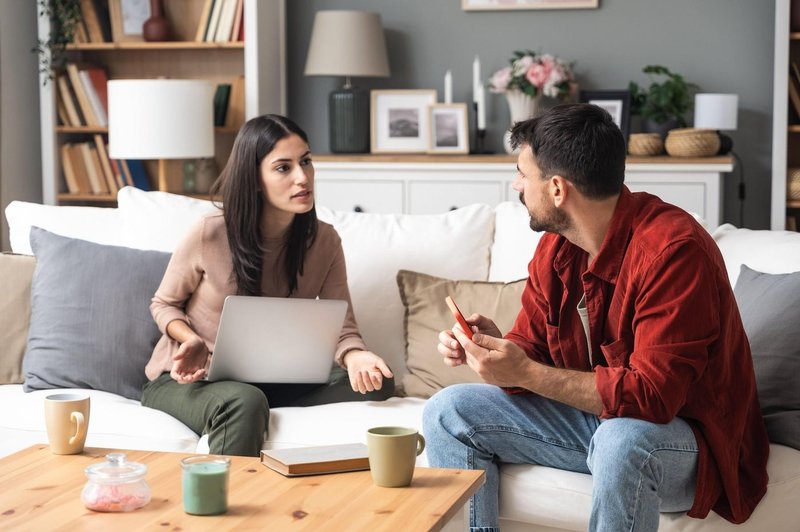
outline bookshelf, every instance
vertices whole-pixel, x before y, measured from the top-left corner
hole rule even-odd
[[[800,115],[791,100],[789,92],[789,84],[794,82],[799,89],[800,85],[791,68],[793,62],[800,67],[800,32],[792,32],[790,26],[792,4],[791,0],[777,0],[775,10],[774,96],[773,103],[773,150],[772,163],[771,228],[775,230],[791,229],[797,230],[800,219],[800,199],[792,199],[787,191],[792,168],[800,168]]]
[[[109,79],[148,79],[161,77],[181,79],[207,79],[215,83],[228,83],[240,76],[244,77],[244,109],[245,119],[269,112],[286,114],[285,0],[243,0],[244,41],[222,42],[198,42],[194,40],[206,0],[164,0],[165,13],[172,27],[173,40],[168,42],[97,42],[75,43],[67,46],[67,60],[78,65],[92,65],[104,69]],[[115,205],[115,194],[68,194],[61,163],[61,147],[66,143],[90,142],[98,134],[107,140],[107,127],[65,125],[58,120],[57,85],[42,74],[39,87],[40,95],[43,200],[45,204],[75,204],[109,206]],[[221,170],[228,158],[238,126],[215,127],[215,156],[217,167]],[[168,161],[168,191],[182,193],[182,161]],[[152,189],[156,188],[157,161],[144,161]],[[45,39],[50,30],[50,21],[40,15],[38,29],[40,38]]]

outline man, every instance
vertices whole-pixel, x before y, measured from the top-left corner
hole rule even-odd
[[[429,399],[423,418],[429,459],[432,466],[486,470],[486,483],[471,500],[471,530],[495,530],[498,525],[498,463],[530,463],[594,475],[590,531],[649,531],[658,529],[659,512],[687,511],[691,517],[704,518],[711,509],[736,524],[747,519],[766,491],[768,442],[757,398],[750,350],[721,255],[707,232],[687,213],[646,193],[632,193],[623,185],[626,146],[622,135],[606,111],[588,104],[560,105],[542,116],[514,125],[511,144],[520,148],[514,188],[529,211],[531,229],[545,232],[529,265],[529,276],[516,322],[504,338],[489,318],[474,314],[467,321],[475,333],[471,341],[458,326],[440,333],[438,349],[451,367],[466,363],[487,383],[450,386]]]

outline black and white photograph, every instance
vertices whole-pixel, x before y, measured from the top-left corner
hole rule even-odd
[[[467,106],[463,103],[455,104],[438,104],[430,106],[429,110],[431,130],[429,153],[468,153]]]
[[[437,102],[437,92],[433,89],[409,89],[405,90],[371,90],[371,153],[424,153],[428,150],[431,136],[430,127],[429,107]]]

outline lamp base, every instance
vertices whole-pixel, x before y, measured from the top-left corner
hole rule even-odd
[[[370,151],[370,96],[368,90],[355,87],[336,89],[329,94],[329,134],[330,152],[335,153],[366,153]]]
[[[717,133],[720,139],[720,148],[718,151],[718,155],[725,155],[731,152],[733,145],[733,141],[731,137],[720,132]]]

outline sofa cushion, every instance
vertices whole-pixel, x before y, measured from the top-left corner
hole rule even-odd
[[[788,273],[800,271],[800,233],[789,231],[739,229],[728,223],[717,228],[712,235],[723,256],[730,280],[731,286],[735,286],[740,272],[740,268],[743,263],[757,271],[767,273]]]
[[[22,362],[27,339],[30,317],[31,283],[36,262],[34,258],[29,256],[8,254],[0,254],[0,277],[4,286],[0,292],[0,353],[0,384],[23,383],[22,368]]]
[[[528,267],[543,232],[535,232],[529,227],[530,217],[526,207],[518,201],[501,203],[495,207],[495,230],[491,253],[491,262],[488,280],[507,282],[528,277]]]
[[[182,240],[184,236],[198,219],[219,209],[210,201],[159,191],[146,191],[133,187],[123,187],[117,194],[118,207],[127,245],[134,248],[172,252]]]
[[[759,399],[770,440],[775,443],[779,443],[800,449],[800,386],[797,381],[800,374],[800,307],[797,303],[800,292],[800,272],[785,274],[768,274],[755,271],[743,265],[735,289],[735,294],[752,352]]]
[[[37,262],[32,284],[32,310],[27,349],[23,363],[26,391],[53,388],[88,388],[113,392],[128,398],[139,399],[145,379],[144,368],[160,335],[149,310],[150,299],[160,283],[170,257],[167,253],[101,245],[60,236],[35,227],[31,231],[31,243]]]
[[[8,222],[11,250],[15,253],[32,255],[29,237],[31,227],[36,226],[60,235],[108,245],[127,245],[127,238],[122,230],[122,223],[117,209],[79,206],[56,206],[17,201],[12,201],[4,211]]]
[[[493,319],[503,333],[510,329],[521,308],[521,297],[526,281],[522,280],[506,284],[477,281],[455,281],[401,269],[397,276],[400,297],[405,309],[406,366],[408,371],[402,381],[405,395],[427,398],[446,386],[459,383],[483,382],[466,364],[455,368],[445,365],[437,349],[439,331],[452,328],[455,320],[444,301],[446,296],[451,295],[466,317],[476,312]]]
[[[394,372],[396,382],[401,382],[405,371],[405,357],[403,323],[404,310],[399,295],[395,279],[400,268],[452,279],[486,280],[488,274],[489,256],[494,226],[494,213],[487,205],[473,205],[442,214],[432,215],[394,215],[332,211],[323,207],[317,207],[319,218],[333,225],[341,237],[346,260],[352,302],[359,329],[368,347],[386,360]]]

